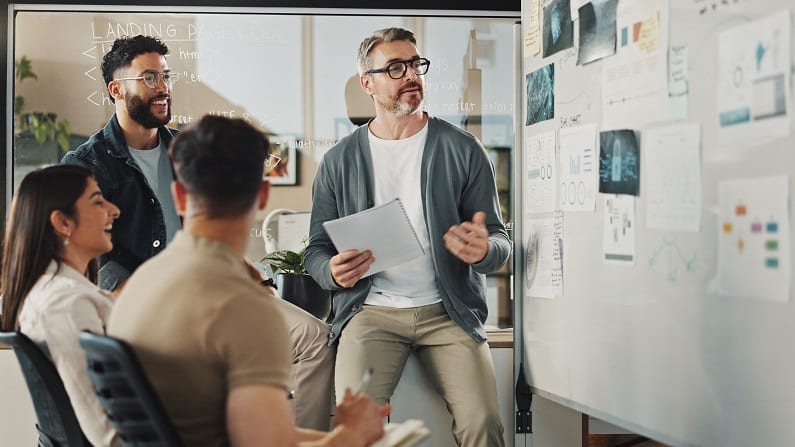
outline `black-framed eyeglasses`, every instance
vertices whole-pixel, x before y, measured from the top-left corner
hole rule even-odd
[[[364,72],[368,74],[372,74],[386,72],[391,79],[401,79],[406,73],[410,66],[414,74],[419,75],[423,75],[427,73],[431,62],[425,58],[413,58],[408,60],[402,60],[393,62],[383,68],[372,69]]]
[[[175,72],[161,72],[147,71],[142,76],[134,77],[120,78],[114,79],[118,81],[123,80],[142,80],[146,86],[150,88],[155,88],[159,79],[163,81],[166,86],[171,87],[179,78],[179,73]]]

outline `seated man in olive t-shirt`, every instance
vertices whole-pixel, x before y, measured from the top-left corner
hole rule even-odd
[[[295,428],[287,398],[291,361],[287,329],[271,295],[257,283],[244,263],[244,252],[256,212],[265,206],[270,184],[261,180],[268,139],[244,121],[206,115],[193,127],[177,136],[170,150],[177,178],[172,187],[177,209],[184,219],[184,226],[165,250],[145,263],[131,276],[111,314],[107,333],[132,345],[184,444],[192,446],[285,446],[303,442],[313,445],[366,446],[383,436],[382,419],[389,413],[389,406],[377,406],[366,396],[348,391],[336,411],[337,427],[330,433]]]

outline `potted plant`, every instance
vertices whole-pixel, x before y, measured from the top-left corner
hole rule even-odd
[[[276,286],[282,298],[305,310],[321,320],[327,320],[331,309],[331,295],[329,291],[322,289],[308,273],[304,264],[304,257],[307,239],[304,237],[304,245],[300,252],[296,252],[289,250],[278,250],[267,254],[260,262],[269,264],[272,270],[277,273]]]
[[[15,95],[14,100],[14,114],[18,119],[17,128],[20,134],[28,130],[38,143],[42,144],[49,140],[55,141],[62,152],[61,155],[69,150],[71,131],[69,122],[63,119],[59,120],[56,114],[38,111],[23,113],[25,102],[23,95]],[[37,75],[33,72],[31,62],[26,56],[22,56],[15,64],[15,77],[18,85],[27,78],[38,79]]]

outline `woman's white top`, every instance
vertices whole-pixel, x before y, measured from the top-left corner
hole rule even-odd
[[[85,276],[63,263],[51,262],[46,271],[27,295],[19,316],[20,331],[42,347],[53,362],[63,382],[79,423],[88,440],[95,446],[122,446],[120,441],[102,409],[88,378],[86,357],[78,341],[78,335],[81,330],[87,330],[99,334],[105,334],[105,328],[112,306],[112,295],[91,282]]]

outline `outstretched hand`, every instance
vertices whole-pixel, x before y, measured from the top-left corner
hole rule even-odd
[[[468,264],[474,264],[483,260],[488,252],[488,231],[485,224],[486,213],[479,211],[474,214],[471,222],[465,221],[458,225],[453,225],[444,236],[445,246],[452,254],[462,261]]]

